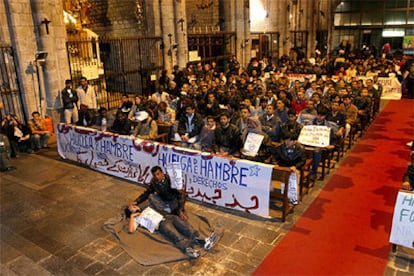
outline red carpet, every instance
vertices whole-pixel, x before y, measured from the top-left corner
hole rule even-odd
[[[353,149],[321,192],[318,197],[278,245],[266,258],[253,274],[256,275],[383,275],[390,251],[389,236],[391,226],[393,207],[397,192],[402,183],[402,177],[407,167],[410,150],[406,143],[414,138],[414,100],[402,100],[400,101],[390,101],[378,118],[374,121],[365,135]]]

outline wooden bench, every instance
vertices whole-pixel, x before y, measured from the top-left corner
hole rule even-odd
[[[276,200],[281,202],[282,206],[281,205],[282,214],[281,221],[284,222],[288,213],[294,208],[294,205],[289,203],[288,194],[288,189],[289,177],[291,173],[290,169],[283,167],[275,166],[272,171],[272,179],[270,193],[270,200]],[[285,184],[282,192],[281,182]]]

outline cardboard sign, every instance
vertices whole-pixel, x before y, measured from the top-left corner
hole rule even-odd
[[[309,146],[320,147],[324,147],[329,146],[330,136],[330,128],[326,126],[325,126],[308,125],[303,127],[300,133],[298,140],[301,144]]]
[[[166,168],[167,172],[170,177],[171,183],[171,188],[179,190],[182,190],[183,186],[183,182],[182,171],[181,167],[179,163],[169,163]]]
[[[138,216],[134,218],[136,219],[135,223],[147,229],[148,230],[152,233],[158,228],[159,223],[163,220],[163,216],[150,207],[148,207]]]
[[[399,191],[394,208],[394,212],[391,231],[390,236],[390,241],[391,243],[403,246],[414,249],[414,193],[406,191]]]
[[[300,172],[295,172],[297,173],[292,172],[290,175],[289,179],[288,188],[288,197],[289,201],[294,203],[298,203],[299,199],[299,186],[300,176]],[[284,187],[285,183],[281,183],[281,187],[282,195],[284,191]]]
[[[264,138],[264,136],[262,135],[250,132],[247,135],[245,143],[243,149],[243,154],[248,156],[255,157],[257,154],[259,150],[261,145]]]

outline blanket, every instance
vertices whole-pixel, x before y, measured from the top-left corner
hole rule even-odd
[[[183,253],[157,231],[154,234],[145,229],[138,226],[137,230],[131,234],[128,233],[128,220],[123,213],[122,213],[106,221],[103,226],[104,230],[112,234],[112,235],[126,252],[129,255],[140,264],[148,266],[188,259],[188,256]],[[217,232],[222,233],[218,224],[214,230],[207,218],[193,214],[189,212],[187,214],[189,221],[193,228],[199,232],[201,238],[209,237],[208,236],[213,230]],[[205,254],[204,250],[200,249],[201,255]]]

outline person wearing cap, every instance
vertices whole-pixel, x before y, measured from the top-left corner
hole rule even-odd
[[[137,113],[136,120],[138,122],[135,128],[134,133],[134,134],[137,138],[149,140],[155,140],[158,134],[158,126],[155,120],[152,119],[148,112],[144,111],[141,111]]]
[[[61,92],[63,106],[64,112],[64,121],[66,124],[75,123],[78,121],[78,105],[77,107],[78,97],[77,92],[76,90],[72,88],[72,80],[66,80],[65,83],[65,87]]]
[[[204,120],[200,114],[196,113],[194,104],[190,104],[185,107],[185,113],[181,115],[179,119],[177,132],[174,136],[174,142],[181,142],[181,146],[190,147],[199,140],[199,136],[204,125]]]

